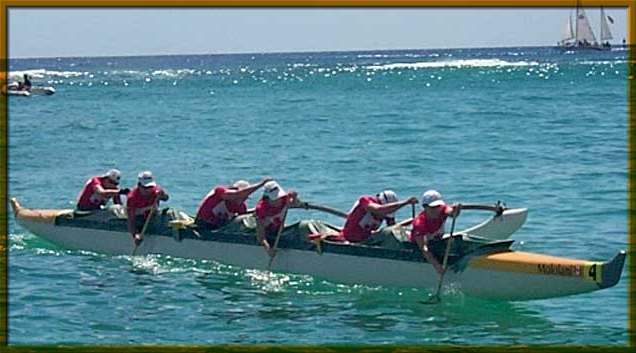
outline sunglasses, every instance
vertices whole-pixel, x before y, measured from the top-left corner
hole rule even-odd
[[[279,189],[280,188],[276,187],[272,189],[268,192],[271,193],[276,192],[277,195],[279,190]],[[264,198],[268,198],[268,199],[270,198],[269,194],[264,194],[263,196]]]

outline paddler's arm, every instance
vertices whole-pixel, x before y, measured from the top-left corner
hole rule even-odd
[[[255,208],[254,214],[256,221],[256,236],[257,242],[263,246],[267,252],[271,257],[271,248],[266,238],[266,228],[265,223],[266,215],[263,208],[263,204],[259,202]]]
[[[95,187],[94,191],[101,196],[105,197],[106,198],[114,198],[119,196],[120,190],[119,188],[113,189],[105,189],[102,185],[98,184]]]
[[[269,254],[271,252],[271,248],[265,236],[266,228],[265,230],[265,226],[257,217],[257,232],[256,237],[257,235],[257,240],[265,249]]]
[[[167,201],[169,198],[169,196],[167,192],[162,188],[160,188],[159,191],[156,196],[160,201]]]
[[[417,204],[418,200],[417,197],[409,197],[411,198],[401,201],[399,201],[382,205],[377,203],[371,203],[366,206],[366,210],[371,213],[380,218],[386,218],[386,214],[390,214],[395,212],[401,208],[409,204]]]
[[[412,224],[414,220],[413,218],[408,218],[406,219],[401,221],[396,224],[396,227],[403,227]]]
[[[122,205],[121,199],[121,195],[127,195],[130,191],[130,189],[128,188],[124,188],[122,189],[118,189],[118,193],[113,199],[114,204]]]
[[[417,245],[425,259],[432,265],[440,275],[444,270],[440,263],[437,260],[429,249],[428,246],[428,237],[419,237],[415,238]]]
[[[246,198],[269,181],[274,180],[269,177],[265,177],[259,182],[251,185],[241,190],[236,190],[230,189],[225,192],[222,197],[225,200],[231,200],[229,201],[237,200],[241,200]]]
[[[458,203],[456,203],[446,209],[446,213],[449,217],[454,218],[458,217],[462,208],[462,204]]]
[[[132,237],[134,238],[136,232],[135,221],[136,208],[132,207],[128,206],[130,207],[127,207],[127,222],[128,230]]]
[[[289,190],[287,194],[289,198],[288,204],[287,208],[307,208],[307,203],[300,200],[296,191],[292,190]]]

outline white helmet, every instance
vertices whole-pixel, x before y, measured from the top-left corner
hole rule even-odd
[[[268,198],[273,201],[273,200],[277,200],[277,199],[286,195],[285,191],[280,186],[277,182],[273,181],[269,181],[264,185],[263,196]]]
[[[396,202],[398,201],[398,198],[395,192],[391,190],[385,190],[377,195],[377,196],[379,200],[380,204],[386,204]]]
[[[138,174],[138,184],[139,184],[144,187],[152,187],[156,186],[156,183],[153,175],[151,171],[143,171]]]
[[[434,207],[438,206],[446,204],[445,203],[445,202],[442,198],[441,194],[435,190],[428,190],[422,194],[421,201],[422,206],[427,207]]]
[[[247,188],[250,185],[249,182],[248,182],[244,180],[239,180],[235,182],[234,182],[232,186],[233,187],[240,190]]]
[[[121,172],[117,169],[111,169],[106,172],[106,173],[101,176],[104,177],[105,177],[112,181],[114,183],[118,185],[121,177]]]
[[[386,190],[377,195],[377,196],[379,200],[380,204],[384,205],[390,203],[397,202],[398,198],[395,192],[391,190]],[[391,217],[391,218],[395,217],[395,212],[391,212],[393,213],[386,214],[386,217]]]

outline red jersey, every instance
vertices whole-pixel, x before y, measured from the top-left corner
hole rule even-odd
[[[276,232],[280,227],[283,223],[283,209],[290,201],[290,195],[288,194],[283,197],[283,201],[279,207],[274,207],[270,202],[263,199],[259,200],[255,207],[255,211],[256,217],[259,221],[264,222],[267,232]]]
[[[384,218],[378,218],[370,212],[366,211],[366,207],[371,204],[379,204],[379,200],[372,196],[361,196],[353,206],[347,217],[342,233],[345,239],[352,242],[358,242],[367,239],[371,236],[371,232],[379,228]]]
[[[116,188],[108,188],[103,185],[101,177],[93,177],[86,182],[83,188],[78,196],[77,208],[83,210],[96,210],[107,203],[109,198],[101,195],[96,191],[98,185],[102,187],[102,188],[112,190],[116,190]],[[117,197],[113,199],[115,203],[120,203],[119,199],[118,194]]]
[[[141,215],[147,216],[155,199],[156,199],[161,191],[162,190],[160,186],[157,185],[152,187],[152,191],[146,198],[140,193],[139,187],[135,187],[128,195],[127,200],[127,207],[129,213],[134,210],[134,216]],[[158,207],[158,201],[157,204]]]
[[[247,211],[247,205],[243,202],[237,203],[221,199],[228,189],[229,188],[222,186],[218,186],[208,193],[199,206],[196,218],[203,220],[213,225],[219,226],[224,224],[236,215],[245,214]]]
[[[412,242],[416,242],[415,238],[434,237],[442,236],[444,231],[444,224],[448,216],[448,213],[453,209],[447,205],[443,205],[442,208],[440,217],[435,219],[427,219],[425,211],[422,211],[415,219],[412,224],[412,230],[409,239]]]

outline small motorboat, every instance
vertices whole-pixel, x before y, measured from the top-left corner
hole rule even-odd
[[[20,87],[19,83],[14,82],[6,86],[6,92],[4,89],[3,91],[6,95],[15,96],[21,96],[42,95],[52,95],[56,92],[55,88],[48,86],[33,86],[29,89],[23,88]]]

